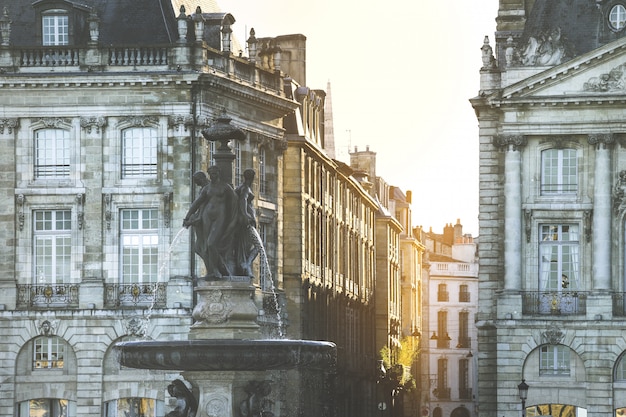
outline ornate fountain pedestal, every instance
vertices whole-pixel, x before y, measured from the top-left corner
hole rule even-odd
[[[197,302],[192,315],[196,321],[189,331],[189,339],[260,339],[260,327],[257,322],[258,310],[255,301],[257,296],[256,289],[251,283],[250,277],[244,276],[235,276],[216,281],[200,281],[196,287]]]

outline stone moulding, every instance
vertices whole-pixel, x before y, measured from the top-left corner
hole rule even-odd
[[[184,371],[249,371],[303,369],[321,370],[334,372],[336,365],[336,345],[331,342],[319,341],[278,339],[274,340],[212,339],[176,341],[140,341],[120,342],[115,345],[115,349],[119,354],[120,365],[133,368]]]

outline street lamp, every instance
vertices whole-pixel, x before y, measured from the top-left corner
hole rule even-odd
[[[526,416],[525,404],[528,394],[529,385],[525,383],[525,379],[522,379],[522,382],[518,385],[519,397],[521,399],[522,405],[522,417]]]

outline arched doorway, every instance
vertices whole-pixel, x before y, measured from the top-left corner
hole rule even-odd
[[[470,414],[469,410],[465,407],[458,407],[451,413],[450,417],[470,417]]]

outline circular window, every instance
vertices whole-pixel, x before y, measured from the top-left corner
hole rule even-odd
[[[626,25],[626,8],[621,4],[615,4],[611,9],[609,15],[609,23],[612,29],[618,31],[623,29]]]

